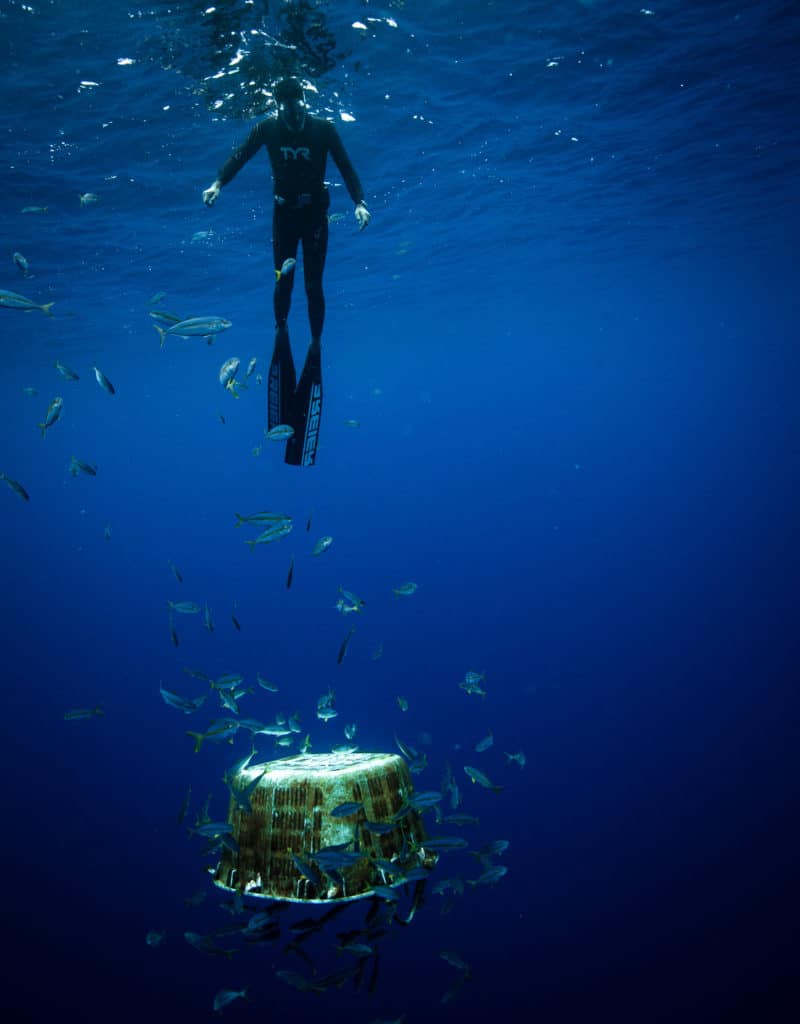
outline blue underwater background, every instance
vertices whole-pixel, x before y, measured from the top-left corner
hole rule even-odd
[[[3,2],[0,8],[3,95],[0,287],[52,305],[53,316],[0,307],[3,344],[0,469],[31,496],[0,488],[2,564],[3,1020],[110,1022],[211,1020],[218,990],[249,988],[223,1012],[230,1020],[359,1021],[792,1021],[800,1018],[797,972],[797,818],[798,228],[800,14],[795,4],[660,1],[651,9],[618,0],[178,3]],[[242,715],[298,714],[317,753],[344,741],[343,724],[357,723],[360,749],[396,752],[395,736],[428,755],[417,787],[436,790],[449,763],[475,825],[458,830],[475,849],[504,838],[506,877],[455,897],[430,893],[411,925],[382,938],[378,984],[299,992],[275,972],[311,970],[279,941],[249,946],[225,934],[234,958],[204,956],[183,939],[186,931],[210,935],[237,924],[208,875],[203,840],[189,834],[209,794],[211,818],[228,813],[222,773],[249,750],[247,735],[194,751],[186,730],[207,728],[216,696],[183,669],[273,679],[280,691],[244,697]],[[316,467],[284,466],[281,446],[265,440],[265,375],[272,345],[271,192],[266,154],[256,157],[208,210],[200,194],[269,103],[264,90],[287,72],[307,80],[313,110],[334,120],[366,190],[373,223],[360,235],[335,167],[326,288],[323,422]],[[195,337],[159,340],[149,313],[159,291],[161,309],[232,320],[211,347]],[[292,534],[251,552],[234,517],[267,509],[293,515]],[[337,948],[336,930],[359,925],[365,909],[357,905],[314,940],[320,975],[351,963]],[[237,401],[218,384],[219,365],[231,355],[259,365]],[[443,853],[433,878],[476,879],[481,867],[468,850]],[[170,640],[168,600],[209,605],[215,630],[203,629],[203,615],[175,615],[179,647]],[[304,296],[297,286],[289,324],[298,363],[308,341]],[[162,702],[159,685],[188,697],[211,696],[189,717]],[[363,613],[344,618],[334,607],[340,585],[367,601]],[[339,718],[319,722],[315,702],[332,687]],[[56,394],[64,411],[43,440],[37,427]],[[440,952],[457,951],[471,974],[449,999],[459,974]],[[468,671],[485,673],[485,698],[459,688]],[[501,791],[470,784],[462,765],[478,765]],[[101,706],[103,716],[65,721],[66,710]],[[68,472],[71,455],[97,467],[96,477]],[[95,384],[94,364],[115,384],[112,396]],[[356,629],[341,665],[336,653],[355,618]],[[66,382],[53,367],[58,358],[81,376]],[[262,735],[259,759],[282,756]],[[321,535],[334,541],[320,558],[310,553]],[[419,584],[411,597],[391,593],[407,580]],[[493,747],[473,749],[492,730]]]

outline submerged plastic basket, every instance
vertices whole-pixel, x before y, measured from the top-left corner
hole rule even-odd
[[[244,788],[262,776],[250,796],[252,813],[243,812],[232,798],[228,817],[239,852],[225,847],[213,878],[220,888],[266,898],[305,902],[326,902],[357,899],[369,895],[374,885],[392,884],[392,878],[373,860],[392,861],[405,871],[414,866],[432,867],[436,858],[420,849],[426,836],[420,815],[411,810],[395,822],[390,821],[414,790],[405,761],[397,755],[374,753],[334,753],[300,755],[242,769],[233,785]],[[364,854],[356,862],[329,872],[316,865],[314,855],[323,849],[347,843],[346,849]],[[332,817],[332,810],[347,802],[363,804],[363,810],[346,817]],[[365,823],[387,823],[393,827],[382,835],[368,829]]]

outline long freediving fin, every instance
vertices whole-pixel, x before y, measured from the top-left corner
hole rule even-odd
[[[309,347],[304,366],[294,396],[291,418],[287,421],[294,429],[294,434],[287,442],[285,457],[285,462],[294,465],[312,466],[315,462],[321,416],[322,400],[321,346],[319,341],[313,341]]]
[[[267,431],[277,426],[291,422],[296,382],[296,375],[287,326],[279,325],[276,329],[274,347],[268,375]]]

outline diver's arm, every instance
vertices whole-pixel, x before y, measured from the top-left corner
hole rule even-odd
[[[212,185],[203,192],[203,202],[211,207],[219,195],[221,188],[232,180],[243,166],[254,156],[261,146],[265,144],[264,129],[265,122],[261,122],[254,127],[245,141],[239,146],[235,150],[219,171],[216,179]]]
[[[357,207],[364,205],[364,192],[360,181],[334,125],[328,123],[329,135],[328,143],[330,153],[340,173],[352,200]]]

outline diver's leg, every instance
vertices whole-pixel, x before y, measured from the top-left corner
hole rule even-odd
[[[273,299],[276,325],[274,347],[268,375],[267,392],[268,399],[267,416],[267,429],[290,422],[296,384],[296,374],[291,349],[287,324],[294,272],[276,279]],[[290,214],[276,207],[273,219],[273,253],[275,265],[279,270],[286,258],[296,257],[299,236],[295,220]]]
[[[325,302],[323,288],[323,276],[328,244],[328,225],[327,214],[324,209],[311,217],[302,235],[304,281],[308,307],[308,314],[312,340],[321,340],[325,314]]]
[[[298,247],[302,232],[303,223],[298,211],[288,210],[276,204],[273,213],[273,258],[275,270],[279,271],[286,259],[291,258],[296,259]],[[285,275],[276,276],[273,295],[273,303],[276,326],[285,325],[289,315],[295,272],[293,271]]]

